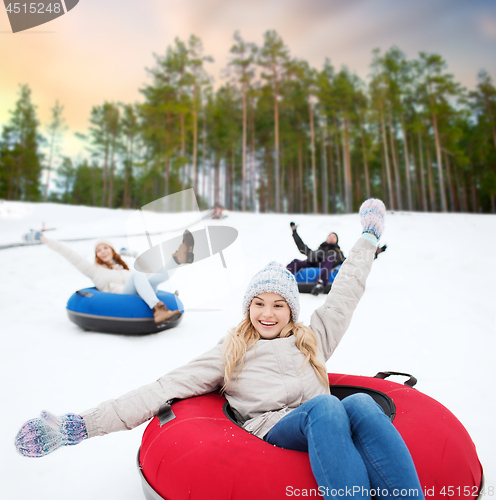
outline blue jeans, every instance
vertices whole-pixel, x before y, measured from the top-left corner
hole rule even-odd
[[[143,273],[136,271],[132,271],[131,275],[125,283],[122,293],[125,294],[138,294],[147,304],[152,309],[159,301],[159,300],[156,294],[157,290],[159,284],[168,280],[170,275],[166,272],[152,274],[149,276]]]
[[[378,404],[369,395],[358,393],[341,400],[331,395],[323,395],[313,398],[282,418],[267,434],[266,441],[283,448],[308,452],[312,471],[323,497],[341,500],[369,499],[371,495],[379,499],[396,499],[409,498],[424,499],[421,486],[410,454],[402,438]]]

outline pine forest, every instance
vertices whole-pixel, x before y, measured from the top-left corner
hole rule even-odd
[[[70,104],[55,102],[49,123],[41,127],[34,102],[35,89],[21,83],[18,98],[2,130],[0,140],[0,198],[9,200],[46,201],[105,207],[137,208],[163,196],[192,187],[202,208],[220,205],[230,210],[296,213],[349,213],[356,210],[365,197],[383,198],[389,210],[496,213],[496,87],[489,74],[481,69],[474,89],[463,88],[449,72],[447,63],[440,54],[420,52],[412,61],[397,47],[372,51],[369,75],[365,81],[345,67],[335,68],[328,58],[319,70],[291,56],[289,48],[275,31],[267,31],[261,46],[245,41],[237,31],[234,35],[226,67],[218,83],[207,70],[211,59],[199,38],[193,35],[186,41],[178,39],[161,55],[155,55],[155,66],[148,68],[139,103],[103,102],[91,107],[86,134],[79,134],[85,152],[76,159],[63,155],[63,137],[67,130],[63,109]]]

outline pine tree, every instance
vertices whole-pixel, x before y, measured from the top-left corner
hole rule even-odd
[[[279,125],[279,108],[280,90],[281,82],[284,77],[284,71],[289,59],[288,51],[283,41],[274,30],[269,30],[264,35],[264,45],[260,48],[258,63],[268,72],[262,73],[262,77],[268,81],[272,87],[273,97],[274,121],[274,168],[275,190],[275,209],[278,214],[281,210],[280,169],[280,148]]]
[[[62,115],[64,107],[60,105],[58,99],[52,109],[51,107],[52,116],[51,121],[47,127],[49,136],[49,147],[50,151],[49,155],[48,164],[46,168],[47,172],[47,176],[44,197],[44,201],[46,202],[48,195],[52,167],[54,159],[60,154],[59,142],[61,138],[61,135],[67,128],[65,121]]]
[[[61,201],[64,203],[71,203],[72,199],[72,193],[74,186],[76,175],[76,169],[73,164],[72,160],[68,157],[64,157],[61,164],[57,170],[57,178],[55,182],[57,188],[62,189]]]
[[[441,204],[441,211],[447,212],[446,191],[442,155],[442,148],[439,125],[439,120],[443,112],[448,105],[446,100],[450,97],[459,95],[460,87],[454,80],[453,75],[445,73],[446,63],[439,54],[429,54],[421,52],[418,67],[420,72],[421,84],[426,95],[426,105],[429,111],[431,117],[434,136],[437,164],[439,177],[438,178]]]
[[[139,126],[138,117],[134,106],[130,104],[123,105],[123,114],[121,120],[122,133],[125,140],[124,147],[125,151],[124,170],[124,181],[123,204],[124,208],[131,208],[131,185],[133,176],[133,172],[135,153],[135,145],[139,130]]]
[[[40,180],[42,169],[42,155],[39,150],[42,139],[38,132],[39,123],[36,114],[36,109],[31,100],[31,91],[28,85],[20,85],[19,92],[19,97],[11,114],[11,119],[3,131],[0,157],[3,183],[2,187],[3,195],[11,200],[38,201],[40,194]]]
[[[242,122],[242,162],[241,185],[242,196],[241,209],[245,212],[247,205],[246,201],[247,195],[247,147],[248,107],[247,98],[255,72],[254,64],[257,53],[257,48],[255,44],[245,42],[237,30],[234,35],[235,44],[231,47],[230,52],[234,56],[229,65],[235,68],[237,79],[241,87],[243,111]]]
[[[193,146],[192,160],[193,180],[193,186],[196,194],[198,191],[197,158],[198,142],[198,110],[200,106],[201,92],[203,86],[208,85],[210,81],[203,67],[203,62],[213,62],[212,56],[203,56],[203,45],[200,39],[194,35],[191,35],[188,44],[189,57],[188,58],[188,66],[190,70],[190,77],[192,89],[192,106]]]

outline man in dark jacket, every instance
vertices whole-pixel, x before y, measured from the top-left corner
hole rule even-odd
[[[303,242],[296,230],[297,227],[293,221],[290,225],[292,232],[293,238],[300,252],[306,256],[308,260],[302,260],[294,259],[286,268],[294,275],[302,269],[312,267],[317,267],[321,268],[320,276],[311,292],[314,296],[324,292],[326,286],[332,269],[344,262],[345,258],[338,244],[338,235],[332,231],[325,241],[321,244],[317,250],[313,251]],[[385,251],[388,246],[384,245],[382,247],[378,247],[375,254],[375,259],[381,253]]]
[[[302,269],[310,267],[317,267],[321,268],[320,278],[317,281],[311,293],[317,295],[323,292],[327,284],[330,273],[333,268],[343,263],[345,258],[338,244],[338,238],[337,234],[333,232],[329,234],[326,240],[321,244],[317,250],[311,250],[302,240],[296,230],[296,225],[292,222],[290,224],[292,231],[293,238],[300,252],[306,256],[307,260],[301,260],[295,259],[286,267],[293,275]]]

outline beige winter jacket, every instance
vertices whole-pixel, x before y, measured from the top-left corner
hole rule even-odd
[[[244,428],[258,437],[262,437],[286,414],[317,395],[329,393],[329,388],[322,385],[311,366],[307,364],[303,367],[304,358],[295,344],[294,336],[269,340],[260,340],[247,353],[243,367],[237,379],[232,378],[226,397]],[[174,398],[184,399],[217,390],[224,385],[224,369],[221,340],[216,346],[184,366],[170,372],[155,382],[128,393],[115,400],[109,400],[81,414],[84,419],[89,437],[101,435],[120,430],[131,429],[152,418],[164,402]],[[365,283],[373,261],[376,246],[362,237],[354,246],[336,278],[324,304],[312,314],[311,327],[317,336],[319,347],[319,359],[323,364],[329,359],[349,326],[354,311],[365,290]]]
[[[90,263],[73,251],[56,240],[47,240],[46,245],[53,250],[58,252],[77,268],[80,271],[91,279],[95,285],[97,289],[103,292],[115,293],[119,294],[122,293],[125,283],[129,279],[131,271],[123,269],[120,265],[114,263],[114,268],[110,269],[95,263]]]

